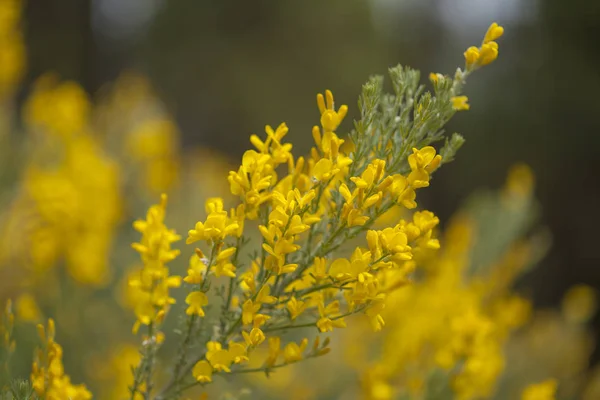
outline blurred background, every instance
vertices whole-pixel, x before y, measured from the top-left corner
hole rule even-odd
[[[127,149],[118,132],[132,130],[133,143],[159,130],[171,154],[182,154],[176,167],[165,153],[157,165],[147,166],[162,175],[147,186],[155,189],[119,208],[117,220],[126,227],[161,190],[185,184],[189,193],[228,190],[224,181],[229,165],[234,166],[248,146],[250,133],[262,134],[265,124],[276,125],[285,121],[290,128],[289,139],[298,155],[309,151],[312,141],[310,130],[319,117],[314,102],[316,93],[331,88],[338,102],[350,105],[350,115],[338,132],[350,131],[361,84],[372,74],[385,74],[388,67],[401,63],[423,71],[450,74],[463,63],[463,50],[479,41],[492,20],[504,26],[505,34],[500,40],[500,55],[496,63],[471,77],[466,88],[472,109],[455,117],[447,130],[462,133],[467,141],[454,162],[441,169],[430,189],[422,191],[420,205],[435,212],[444,224],[470,192],[482,187],[500,187],[509,167],[519,160],[530,165],[536,176],[536,196],[541,206],[539,219],[551,234],[551,247],[536,269],[524,275],[517,284],[518,290],[531,296],[536,307],[556,307],[568,287],[582,282],[600,289],[600,252],[596,249],[600,219],[600,120],[597,115],[600,110],[600,2],[579,0],[388,0],[276,1],[178,0],[31,0],[23,2],[0,0],[22,10],[13,16],[8,5],[0,13],[0,24],[15,21],[10,43],[20,42],[10,54],[5,43],[0,50],[0,75],[7,111],[2,123],[19,127],[6,135],[10,143],[37,122],[28,100],[47,72],[54,72],[57,80],[77,81],[95,109],[88,114],[95,131],[114,149]],[[19,151],[9,151],[0,164],[2,199],[11,205],[14,185],[21,179]],[[144,111],[128,112],[135,96],[146,99]],[[159,129],[141,122],[149,115],[159,115]],[[188,171],[174,184],[168,175],[177,170]],[[133,237],[131,232],[119,235],[124,249]],[[190,209],[202,209],[201,202],[180,201]],[[196,221],[179,220],[182,232]],[[595,333],[600,332],[600,318],[591,320]],[[63,111],[68,115],[78,108],[69,104]],[[143,158],[145,154],[128,156],[123,151],[122,158]],[[590,362],[598,361],[600,353],[596,350]],[[211,176],[218,170],[223,171],[220,177]]]

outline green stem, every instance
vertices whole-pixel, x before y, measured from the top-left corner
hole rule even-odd
[[[189,345],[191,340],[193,330],[196,319],[196,315],[192,315],[187,318],[187,326],[186,333],[178,351],[178,361],[174,369],[173,377],[177,381],[180,376],[181,370],[186,363],[186,349]]]
[[[173,377],[166,386],[166,387],[161,390],[161,395],[157,396],[162,399],[162,396],[167,394],[171,389],[176,388],[179,393],[182,389],[178,388],[181,382],[190,371],[195,363],[190,366],[192,367],[185,367],[187,363],[187,349],[191,341],[193,334],[195,321],[197,316],[195,315],[190,315],[187,319],[187,326],[186,333],[178,351],[178,360],[174,370]],[[206,288],[208,272],[216,256],[217,250],[217,245],[213,244],[208,262],[206,268],[206,273],[202,282],[199,288],[200,292]]]
[[[309,358],[317,357],[319,354],[309,354],[303,359],[298,361],[286,362],[266,367],[261,367],[233,370],[230,372],[215,371],[212,375],[229,375],[251,373],[263,372],[267,373],[272,370],[280,368],[291,365]],[[192,382],[182,387],[182,390],[190,389],[199,385],[204,385],[203,383],[197,382]]]
[[[317,322],[310,322],[312,323],[307,323],[295,325],[291,324],[287,325],[268,327],[264,329],[263,328],[263,332],[269,332],[283,330],[300,328],[313,327],[317,327]],[[337,316],[329,319],[333,320],[337,320],[357,313],[366,309],[367,305],[364,306]]]
[[[238,261],[240,250],[244,243],[243,236],[239,236],[236,241],[236,250],[233,257],[232,264],[238,268]],[[235,278],[230,278],[228,289],[227,299],[226,300],[225,307],[228,311],[232,299],[233,293],[233,289]]]

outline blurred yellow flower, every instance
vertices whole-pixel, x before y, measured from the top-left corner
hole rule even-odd
[[[203,360],[195,364],[192,373],[196,380],[202,383],[212,382],[212,377],[213,369],[207,361]]]
[[[22,321],[29,322],[37,322],[41,319],[42,315],[36,300],[32,294],[28,293],[22,293],[15,301],[15,313],[18,319]]]
[[[186,314],[191,315],[196,315],[201,317],[205,317],[204,309],[203,311],[202,307],[207,305],[209,301],[205,293],[197,291],[196,292],[192,292],[187,295],[186,299],[186,303],[189,307],[186,310]]]
[[[536,384],[531,384],[524,389],[522,393],[521,400],[554,400],[555,398],[557,387],[557,383],[554,379],[550,379]]]
[[[562,313],[569,323],[581,324],[585,323],[593,317],[597,310],[598,302],[598,292],[593,288],[587,285],[582,284],[570,288],[562,299]]]
[[[457,111],[462,111],[469,110],[471,106],[467,103],[468,101],[468,97],[466,96],[456,96],[451,98],[452,104],[453,109]]]

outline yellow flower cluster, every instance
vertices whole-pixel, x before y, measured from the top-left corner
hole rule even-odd
[[[334,111],[332,93],[326,91],[327,105],[322,94],[317,97],[323,127],[312,129],[316,144],[307,163],[302,157],[295,161],[290,151],[292,146],[281,142],[288,129],[283,123],[275,131],[268,126],[266,141],[254,136],[250,139],[257,149],[245,152],[240,169],[229,174],[232,194],[240,196],[242,203],[228,214],[221,199],[210,199],[206,205],[207,217],[190,230],[187,243],[205,241],[211,249],[209,258],[198,248],[191,262],[185,282],[202,285],[208,271],[217,276],[237,277],[236,267],[229,257],[237,258],[238,248],[224,244],[229,237],[239,240],[243,235],[244,219],[264,218],[266,224],[258,226],[262,239],[261,256],[252,261],[250,268],[239,276],[244,299],[238,322],[233,324],[222,340],[235,336],[235,328],[241,325],[241,342],[229,342],[228,350],[221,348],[221,342],[208,342],[205,358],[195,362],[192,372],[199,383],[211,382],[213,372],[230,372],[230,366],[247,360],[249,351],[266,340],[266,332],[294,328],[294,321],[306,316],[314,321],[300,326],[313,326],[323,333],[347,326],[343,317],[359,310],[365,311],[377,331],[384,324],[381,315],[385,291],[379,280],[390,269],[411,271],[408,263],[414,251],[422,247],[436,249],[440,245],[431,235],[439,220],[428,212],[415,213],[413,221],[400,223],[380,231],[370,230],[367,234],[368,248],[357,248],[350,259],[340,258],[329,262],[324,258],[326,251],[319,252],[308,258],[302,253],[298,240],[317,223],[339,212],[339,232],[366,224],[381,212],[382,204],[401,204],[408,208],[415,208],[415,190],[429,185],[430,174],[439,166],[441,159],[432,146],[414,150],[407,160],[410,170],[408,175],[385,173],[386,160],[376,159],[357,177],[347,177],[351,159],[339,149],[343,142],[333,131],[341,123],[348,107],[342,106],[338,112]],[[280,336],[269,336],[270,353],[263,366],[266,370],[300,360],[308,356],[324,355],[328,350],[316,343],[311,352],[306,352],[307,340],[286,343],[283,352],[283,364],[276,364],[282,340]],[[209,304],[201,286],[187,295],[188,315],[204,316],[203,306]],[[288,175],[279,180],[274,169],[285,162],[288,166]],[[332,200],[336,190],[343,202],[339,209]],[[279,321],[286,311],[290,322],[282,324],[270,320]],[[341,298],[349,305],[346,313],[341,312]]]
[[[230,342],[228,345],[228,349],[223,349],[220,342],[209,341],[207,344],[206,361],[202,360],[195,364],[192,372],[198,381],[202,383],[212,382],[212,375],[213,371],[231,372],[230,368],[232,364],[240,364],[248,361],[247,348],[245,344],[241,343]]]
[[[164,222],[168,197],[163,193],[160,203],[150,207],[144,220],[136,220],[133,225],[136,230],[142,234],[140,242],[133,243],[132,247],[139,253],[143,264],[142,268],[129,278],[130,297],[132,301],[137,319],[133,327],[133,333],[137,333],[142,324],[148,327],[140,352],[142,358],[134,370],[134,381],[130,389],[131,399],[148,398],[153,389],[154,377],[153,371],[155,354],[166,336],[160,329],[170,306],[175,303],[175,299],[171,296],[170,289],[181,286],[181,276],[170,275],[169,267],[165,264],[175,259],[181,251],[171,248],[172,243],[180,240],[180,236],[176,234],[174,230],[167,228]]]
[[[456,74],[455,88],[459,88],[465,78],[472,72],[479,68],[489,64],[496,60],[498,56],[498,45],[495,40],[499,38],[503,35],[504,31],[503,27],[494,22],[490,26],[487,31],[480,47],[472,46],[467,49],[464,53],[465,61],[465,71],[458,70]],[[465,111],[470,109],[467,96],[456,94],[450,98],[452,104],[452,108],[456,111]],[[444,78],[441,74],[437,74],[431,73],[429,77],[434,84],[438,85]]]
[[[171,244],[179,240],[180,236],[172,230],[167,228],[164,223],[167,201],[167,195],[162,195],[161,203],[153,206],[149,209],[145,220],[139,220],[134,223],[134,228],[143,235],[139,243],[135,243],[131,246],[140,254],[143,266],[138,275],[130,279],[129,286],[134,291],[136,322],[133,329],[136,333],[141,325],[160,324],[164,318],[169,306],[175,303],[169,292],[171,288],[175,288],[181,286],[181,278],[177,276],[171,276],[166,263],[171,261],[179,255],[179,250],[171,249]],[[160,337],[150,337],[149,340],[160,340]],[[153,334],[158,335],[155,329]]]
[[[134,93],[127,77],[120,80],[104,102],[92,103],[87,93],[75,82],[61,81],[54,74],[45,74],[35,81],[23,106],[22,134],[6,135],[15,117],[4,112],[13,112],[8,101],[22,72],[24,57],[19,29],[21,1],[1,0],[0,9],[0,135],[4,150],[0,157],[6,182],[14,186],[2,198],[7,201],[0,216],[0,273],[11,278],[3,288],[15,293],[14,310],[20,322],[38,322],[44,312],[53,312],[47,305],[64,291],[61,266],[67,270],[65,276],[82,286],[105,287],[110,283],[116,268],[108,262],[122,215],[125,191],[140,187],[154,191],[172,188],[176,175],[177,131],[155,97],[147,87]],[[136,77],[137,89],[148,83],[141,77]],[[138,189],[134,196],[128,196],[131,205],[140,198]],[[110,126],[102,124],[112,111]],[[136,123],[121,125],[129,117]],[[139,301],[139,290],[131,292]],[[126,119],[121,113],[130,111]],[[136,309],[144,315],[141,305]],[[118,107],[128,104],[128,110]],[[158,333],[154,339],[162,339]]]
[[[125,200],[124,191],[141,186],[152,191],[171,188],[176,175],[177,132],[153,95],[146,80],[137,75],[125,74],[103,100],[94,107],[84,90],[73,81],[61,82],[54,74],[45,74],[35,82],[23,108],[24,125],[27,135],[23,135],[23,148],[28,156],[22,162],[23,170],[19,176],[12,201],[0,219],[0,267],[20,266],[23,274],[17,277],[25,290],[35,292],[36,282],[52,277],[52,268],[63,263],[71,277],[80,285],[104,286],[109,283],[113,272],[107,261],[120,220]],[[17,2],[5,1],[0,9],[10,2],[16,6]],[[123,148],[128,154],[118,154]],[[104,124],[108,118],[112,125]]]
[[[523,251],[522,246],[511,248],[502,260],[490,267],[489,272],[473,275],[471,268],[476,254],[472,250],[478,243],[476,232],[480,228],[469,213],[461,215],[450,225],[443,241],[443,251],[433,257],[423,254],[420,260],[425,273],[411,285],[402,290],[390,293],[385,301],[386,309],[383,314],[387,321],[383,343],[379,348],[380,357],[365,370],[363,386],[366,399],[388,400],[399,394],[417,398],[437,389],[428,382],[429,371],[441,370],[456,399],[486,398],[492,395],[505,363],[503,348],[509,333],[527,321],[530,306],[527,301],[509,292],[510,285],[529,262],[532,254]],[[511,171],[505,188],[498,197],[502,198],[515,187],[523,188],[532,182],[531,176],[523,172],[527,168],[521,165]],[[496,203],[496,212],[514,213],[516,205],[501,201]],[[364,369],[364,356],[359,354],[350,360],[360,369]],[[347,340],[354,341],[364,333],[359,330],[350,333]],[[521,198],[519,208],[529,209]],[[531,194],[531,188],[524,192]],[[444,386],[443,381],[436,384]]]
[[[424,391],[427,372],[437,366],[451,371],[458,363],[464,366],[454,375],[452,385],[458,398],[467,399],[489,396],[503,365],[502,353],[500,343],[506,328],[498,325],[498,319],[486,313],[479,288],[475,285],[463,284],[461,280],[469,243],[468,225],[450,227],[449,235],[444,242],[444,252],[435,257],[436,265],[423,282],[416,283],[390,296],[385,303],[389,309],[405,311],[387,314],[386,338],[376,367],[377,375],[370,374],[365,389],[367,398],[379,399],[384,398],[376,394],[386,385],[391,398],[396,386],[411,388],[414,394]],[[526,309],[524,303],[514,300],[511,323],[517,324]]]
[[[120,213],[119,171],[115,162],[106,155],[95,137],[88,132],[89,124],[88,118],[89,102],[83,90],[73,82],[58,83],[52,76],[44,76],[36,83],[34,91],[25,106],[26,121],[34,137],[32,157],[28,160],[21,188],[11,207],[8,219],[2,229],[2,246],[0,250],[0,262],[4,264],[9,262],[32,268],[40,278],[59,261],[64,260],[67,270],[76,281],[89,285],[107,284],[110,274],[107,258]]]
[[[498,56],[498,44],[494,41],[503,35],[504,29],[496,23],[493,23],[488,29],[480,47],[472,46],[467,49],[464,54],[466,62],[466,70],[471,71],[495,61]]]
[[[430,94],[413,98],[419,75],[407,68],[398,67],[390,70],[397,96],[381,96],[381,81],[375,79],[365,84],[359,104],[362,116],[349,140],[340,138],[336,132],[348,111],[348,106],[335,107],[333,94],[328,90],[316,97],[321,122],[311,130],[315,144],[308,157],[294,157],[291,143],[284,142],[289,129],[283,122],[275,129],[266,125],[266,138],[251,135],[250,141],[255,149],[244,152],[240,167],[228,174],[229,190],[240,202],[227,212],[223,198],[210,198],[205,202],[206,217],[188,231],[187,244],[199,243],[184,280],[188,285],[186,323],[172,379],[158,396],[167,397],[195,384],[187,379],[192,375],[196,384],[210,383],[214,375],[271,370],[328,352],[327,341],[321,346],[318,336],[312,349],[307,348],[309,338],[302,336],[300,342],[286,339],[281,333],[299,328],[312,328],[319,334],[347,326],[346,316],[362,312],[376,332],[384,326],[384,310],[399,288],[405,286],[420,260],[441,246],[434,235],[439,219],[429,211],[416,212],[408,219],[400,218],[384,229],[371,229],[376,221],[392,208],[408,210],[416,207],[416,190],[429,186],[432,175],[442,163],[442,155],[429,144],[442,137],[437,132],[454,113],[461,98],[450,101],[451,95],[460,95],[460,87],[470,69],[454,84],[449,78],[436,76],[435,90],[441,101],[433,101]],[[501,367],[497,330],[490,331],[491,318],[484,314],[471,290],[461,290],[457,283],[443,288],[453,298],[442,308],[425,303],[422,310],[448,316],[453,322],[447,325],[445,342],[440,344],[437,358],[453,365],[461,359],[476,369],[457,375],[455,385],[478,394],[485,393]],[[174,302],[163,289],[158,303],[149,302],[143,315],[138,314],[138,323],[149,324],[166,304]],[[249,221],[258,221],[259,242],[247,263],[239,260],[241,248],[257,237],[246,229]],[[251,368],[238,365],[249,361],[253,366],[262,343],[268,343],[269,352],[261,367]],[[168,276],[168,270],[160,263],[163,272],[154,288],[178,286],[180,280]],[[162,238],[167,261],[175,256],[168,245],[177,238],[161,225]],[[451,158],[463,139],[454,137],[441,151]],[[188,362],[188,349],[195,344],[204,349]],[[353,249],[349,257],[335,254],[350,242]],[[377,119],[393,121],[389,127],[373,122]],[[471,313],[452,313],[457,304]],[[208,342],[199,340],[205,330],[211,331]],[[218,304],[221,309],[216,321],[212,311]],[[414,105],[414,120],[406,118],[408,112]],[[491,29],[489,37],[498,38],[497,28]],[[416,317],[411,312],[393,318]],[[422,291],[439,290],[437,284]],[[479,367],[486,357],[491,361]],[[364,245],[353,239],[362,237]],[[475,352],[471,342],[479,343]]]
[[[97,354],[87,360],[86,366],[87,374],[92,377],[97,386],[96,392],[94,398],[105,400],[120,399],[127,399],[129,394],[129,389],[134,382],[134,378],[131,373],[131,366],[138,365],[141,358],[138,346],[131,344],[119,343],[115,345],[112,345],[109,351]],[[143,398],[138,392],[136,399]]]
[[[251,219],[257,219],[260,205],[270,198],[268,188],[275,184],[277,179],[277,174],[275,170],[279,165],[288,162],[290,156],[291,144],[282,144],[281,141],[288,131],[286,124],[282,124],[274,131],[270,126],[266,126],[267,139],[263,142],[255,135],[251,136],[251,141],[258,151],[250,150],[244,153],[242,164],[237,171],[231,171],[228,178],[231,189],[231,193],[241,198],[245,208],[246,216]]]
[[[64,368],[62,362],[63,349],[55,340],[55,328],[54,321],[50,318],[46,330],[42,324],[37,326],[39,337],[42,343],[42,348],[38,349],[33,365],[31,376],[32,385],[37,395],[46,400],[87,400],[92,398],[92,395],[83,384],[79,385],[72,384],[69,376],[64,373]]]
[[[594,378],[586,371],[587,361],[594,347],[589,332],[583,327],[595,313],[597,293],[589,287],[578,284],[564,296],[562,316],[547,310],[536,311],[531,322],[527,321],[529,306],[522,298],[510,294],[516,277],[532,265],[539,256],[541,238],[536,234],[528,239],[520,237],[523,230],[510,228],[510,243],[503,244],[498,235],[506,235],[505,230],[515,216],[523,224],[532,216],[533,175],[527,166],[520,164],[510,170],[504,189],[494,194],[482,192],[467,202],[467,207],[459,213],[444,237],[441,254],[426,252],[413,257],[421,269],[407,288],[389,294],[381,311],[387,322],[384,330],[376,334],[370,333],[368,324],[349,324],[349,328],[338,333],[336,339],[342,341],[333,350],[335,356],[319,362],[322,371],[333,371],[337,374],[318,374],[303,365],[291,366],[268,380],[253,376],[246,381],[277,398],[285,398],[291,391],[303,393],[301,388],[312,388],[310,395],[304,394],[298,398],[328,397],[329,392],[340,398],[352,397],[381,400],[397,398],[415,399],[428,398],[500,398],[555,399],[557,382],[561,397],[597,399],[598,373]],[[491,264],[481,263],[480,249],[493,254]],[[362,394],[354,384],[356,371],[362,371]],[[280,349],[279,337],[269,337],[269,347]],[[526,387],[531,382],[547,376],[556,378]],[[498,247],[507,250],[502,254],[495,254]],[[510,334],[519,326],[518,334]]]
[[[60,82],[55,74],[45,74],[34,83],[31,94],[24,107],[25,120],[33,131],[41,131],[47,135],[54,135],[66,139],[83,134],[88,133],[91,105],[86,93],[77,83],[72,81]]]
[[[587,328],[592,317],[596,315],[598,295],[597,291],[589,286],[579,284],[570,288],[563,297],[560,309],[536,309],[529,323],[512,336],[506,348],[507,367],[501,388],[503,396],[507,398],[537,399],[552,400],[556,398],[580,398],[586,400],[599,399],[600,377],[598,368],[589,369],[589,359],[597,345],[597,336]],[[535,247],[529,246],[531,251]]]
[[[236,210],[231,210],[231,218],[225,210],[224,212],[223,200],[219,198],[211,198],[206,203],[206,207],[207,217],[205,222],[198,222],[193,230],[189,231],[186,244],[190,244],[199,241],[206,241],[216,245],[222,244],[225,239],[229,236],[240,236],[243,228],[243,214],[236,218]],[[241,218],[241,224],[237,221]]]
[[[140,193],[149,192],[154,196],[173,189],[179,178],[180,161],[178,128],[155,93],[148,79],[142,75],[132,72],[124,72],[99,101],[94,111],[98,131],[106,134],[108,144],[112,144],[114,153],[119,155],[122,166],[133,176],[128,186],[134,186]]]

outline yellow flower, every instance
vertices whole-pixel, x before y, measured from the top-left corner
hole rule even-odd
[[[432,237],[433,235],[433,230],[439,223],[439,219],[432,212],[424,210],[426,211],[415,212],[413,215],[413,222],[406,225],[405,227],[405,231],[410,242],[417,241],[419,247],[437,250],[441,247],[438,239]]]
[[[187,272],[187,276],[183,279],[186,283],[195,284],[201,284],[204,278],[206,271],[206,266],[203,261],[196,255],[190,256],[189,266]]]
[[[281,341],[280,337],[274,336],[275,337],[270,337],[268,341],[269,345],[269,350],[267,358],[265,361],[265,366],[270,367],[276,364],[276,362],[281,350],[280,349]]]
[[[220,342],[213,341],[210,341],[206,343],[207,348],[207,357],[208,357],[212,356],[210,355],[222,349],[222,346]]]
[[[244,204],[240,204],[235,208],[230,209],[230,221],[236,221],[238,225],[238,230],[233,234],[238,238],[242,236],[244,231],[245,213],[245,208]]]
[[[465,53],[465,63],[467,71],[473,70],[488,64],[498,58],[498,44],[494,41],[504,34],[504,28],[494,22],[489,27],[481,44],[480,48],[473,46],[469,47]]]
[[[418,168],[420,169],[415,169],[409,174],[408,179],[408,183],[414,188],[423,188],[429,186],[429,181],[430,177],[428,172],[422,168]]]
[[[312,269],[311,272],[315,279],[320,280],[327,278],[328,275],[326,270],[327,268],[327,261],[325,258],[321,257],[315,257],[313,261]]]
[[[419,230],[418,235],[422,232],[426,232],[431,230],[440,223],[439,218],[430,211],[425,210],[423,211],[415,212],[413,215],[413,221],[415,225]]]
[[[417,205],[415,201],[416,197],[416,193],[414,189],[410,185],[407,178],[400,174],[396,174],[392,176],[392,183],[387,190],[395,197],[396,201],[408,209],[414,209]]]
[[[273,256],[277,257],[281,255],[285,255],[297,251],[300,247],[299,245],[293,244],[291,240],[287,239],[281,239],[283,240],[278,240],[275,244],[274,248],[267,244],[263,244],[263,249]]]
[[[302,218],[298,215],[293,215],[291,219],[288,227],[286,231],[285,232],[286,236],[291,236],[298,235],[310,229],[310,226],[302,222]]]
[[[485,35],[483,42],[483,44],[487,43],[491,41],[494,41],[502,36],[504,32],[504,27],[500,26],[495,22],[493,22],[488,29]]]
[[[384,255],[391,255],[393,259],[406,261],[412,259],[411,247],[407,245],[408,239],[406,233],[402,231],[401,225],[397,225],[393,228],[386,228],[380,231],[374,231],[368,232],[367,240],[368,240],[370,250],[376,259],[380,258]]]
[[[129,287],[136,293],[132,296],[136,303],[134,307],[137,319],[133,329],[135,334],[141,325],[149,325],[152,321],[161,322],[169,305],[175,303],[175,299],[169,295],[169,289],[181,286],[181,280],[180,276],[170,276],[168,267],[164,264],[173,259],[179,254],[179,250],[171,250],[171,244],[180,238],[173,230],[169,230],[163,223],[166,211],[167,195],[162,195],[160,204],[150,207],[146,220],[139,220],[134,223],[134,228],[142,233],[141,243],[135,243],[131,246],[140,253],[144,265],[141,271],[129,280]]]
[[[323,301],[321,300],[318,305],[319,313],[321,317],[317,322],[317,326],[320,332],[332,332],[334,327],[339,328],[345,328],[346,324],[344,320],[339,315],[339,307],[340,309],[339,301],[334,301],[325,307]]]
[[[14,221],[9,224],[19,221],[19,237],[11,238],[9,233],[5,231],[2,242],[12,239],[5,246],[11,246],[15,243],[24,242],[19,248],[10,251],[14,263],[31,263],[36,270],[46,270],[62,259],[70,276],[82,285],[105,286],[110,280],[111,269],[107,257],[119,218],[120,187],[119,166],[102,149],[101,142],[89,129],[85,91],[73,83],[59,83],[55,77],[43,76],[38,82],[24,110],[28,125],[42,135],[31,142],[32,157],[26,157],[22,187],[9,214]],[[4,21],[3,12],[0,5],[0,21]],[[21,222],[26,222],[28,229],[22,229]],[[10,1],[13,7],[18,7],[18,2]],[[0,98],[5,88],[0,88]]]
[[[236,267],[230,262],[229,258],[235,253],[236,249],[235,247],[231,247],[219,252],[216,258],[216,264],[211,267],[211,271],[215,274],[216,277],[227,276],[233,278],[235,278]]]
[[[451,98],[453,110],[459,111],[470,110],[470,106],[467,102],[469,97],[465,96],[455,96]]]
[[[394,389],[387,381],[386,377],[380,370],[377,365],[375,369],[369,369],[365,375],[363,381],[363,394],[365,399],[370,400],[390,400],[394,399]]]
[[[520,199],[526,199],[530,198],[534,187],[534,182],[535,180],[534,173],[528,165],[521,163],[517,163],[510,168],[503,191],[507,201],[510,201]]]
[[[255,302],[261,304],[271,304],[276,302],[277,298],[273,296],[270,295],[271,287],[268,285],[266,285],[261,288],[259,292],[256,296]]]
[[[57,77],[52,74],[47,74],[36,80],[33,93],[25,104],[24,111],[26,121],[35,127],[41,127],[43,132],[61,137],[66,139],[83,132],[87,128],[91,105],[88,97],[84,90],[77,83],[70,81],[59,83]]]
[[[535,384],[531,384],[524,389],[521,396],[521,400],[554,400],[555,398],[557,387],[557,381],[553,379],[548,379],[548,380]]]
[[[484,66],[496,60],[498,56],[498,44],[492,41],[482,45],[480,49],[480,54],[477,62],[480,66]]]
[[[321,114],[321,125],[326,132],[334,132],[342,121],[347,113],[348,109],[347,105],[342,105],[336,113],[334,107],[334,100],[332,92],[330,90],[326,90],[325,95],[325,99],[320,92],[317,96],[317,102],[319,110]]]
[[[166,262],[174,259],[179,254],[179,250],[170,250],[170,244],[181,238],[173,231],[167,229],[163,222],[165,216],[167,197],[164,193],[161,197],[161,204],[152,206],[148,211],[146,220],[139,220],[134,222],[134,228],[143,234],[141,243],[135,243],[131,246],[141,254],[143,261],[153,261]]]
[[[382,299],[378,301],[374,301],[372,305],[364,312],[368,317],[372,327],[373,331],[377,332],[381,330],[385,324],[383,317],[382,318],[381,313],[385,307],[385,303]]]
[[[299,208],[302,209],[309,205],[316,196],[316,193],[314,189],[312,189],[303,194],[297,189],[299,188],[294,188],[293,192],[294,198]]]
[[[429,186],[430,174],[438,168],[441,163],[441,155],[436,155],[436,150],[431,146],[427,146],[421,149],[413,148],[413,153],[408,158],[409,164],[411,168],[411,172],[407,179],[408,183],[414,188],[420,188]]]
[[[376,159],[370,164],[367,167],[363,172],[360,177],[351,177],[350,180],[360,189],[366,189],[370,188],[381,179],[384,172],[385,165],[385,161]]]
[[[300,345],[294,342],[291,342],[286,345],[284,349],[284,359],[286,363],[296,362],[302,360],[303,356],[303,353],[306,348],[308,343],[308,338],[303,338]]]
[[[255,304],[250,298],[243,303],[242,308],[242,321],[245,326],[252,323],[256,314],[261,308],[261,303]]]
[[[41,312],[33,295],[26,293],[22,293],[15,301],[15,313],[18,319],[27,322],[37,322],[41,317]]]
[[[249,361],[247,353],[247,349],[245,345],[241,343],[230,342],[228,348],[230,354],[234,363],[237,364]]]
[[[465,58],[467,71],[473,70],[482,66],[484,66],[494,61],[498,55],[498,44],[494,41],[503,35],[504,31],[503,27],[494,22],[490,26],[487,31],[483,40],[480,48],[473,46],[468,48],[464,54]]]
[[[365,224],[369,219],[369,217],[365,215],[362,215],[361,210],[355,208],[351,205],[346,202],[342,208],[342,217],[346,220],[349,227],[357,226],[361,226]]]
[[[266,144],[271,146],[271,157],[275,163],[279,164],[287,162],[291,155],[290,151],[292,148],[292,144],[282,144],[281,141],[286,134],[287,134],[289,129],[285,123],[281,123],[274,132],[271,126],[267,125],[266,124],[265,131],[267,134],[267,139],[265,143]]]
[[[208,352],[207,353],[207,359],[210,363],[214,370],[217,371],[231,372],[230,367],[233,361],[233,358],[229,351],[223,349],[220,349]]]
[[[409,155],[408,159],[411,170],[425,169],[429,173],[433,172],[440,165],[441,161],[441,155],[436,155],[436,150],[431,146],[427,146],[420,149],[413,148],[413,154]]]
[[[342,259],[337,259],[333,261],[330,267],[329,274],[334,278],[339,281],[343,281],[347,280],[356,279],[361,273],[366,272],[369,266],[367,261],[361,258],[355,257],[354,254],[351,261],[344,258]],[[359,251],[358,247],[354,252]]]
[[[195,379],[199,382],[203,383],[207,383],[212,382],[212,377],[213,369],[210,364],[206,360],[202,360],[195,364],[193,368],[192,373]]]
[[[314,179],[318,182],[326,182],[330,180],[335,174],[339,172],[339,169],[333,167],[333,163],[331,160],[323,158],[316,163],[314,167],[312,172]]]
[[[186,304],[190,305],[186,310],[186,315],[197,315],[201,317],[205,316],[204,309],[203,311],[202,307],[208,305],[208,299],[205,293],[200,291],[195,291],[197,292],[192,292],[188,294],[186,298]]]
[[[73,385],[70,381],[70,379],[67,375],[59,378],[55,378],[52,386],[47,390],[46,399],[51,400],[69,399],[70,400],[84,400],[91,399],[92,395],[84,385]]]
[[[271,316],[263,314],[257,314],[254,316],[253,327],[255,328],[259,328],[265,324],[271,317]]]
[[[570,323],[584,323],[594,316],[598,305],[598,292],[593,288],[586,285],[577,285],[570,288],[564,296],[562,302],[562,313]]]
[[[471,46],[465,51],[464,55],[467,69],[469,69],[476,64],[480,56],[480,52],[478,48],[474,46]]]
[[[242,335],[247,345],[253,347],[257,346],[262,343],[265,339],[265,335],[264,334],[260,328],[254,327],[249,333],[245,331],[242,331]]]
[[[237,221],[232,220],[228,217],[228,213],[223,210],[223,200],[219,198],[216,198],[207,200],[206,205],[207,217],[205,222],[197,222],[194,229],[190,230],[185,244],[190,244],[200,240],[203,240],[215,242],[221,242],[228,236],[236,234],[239,227]]]
[[[43,350],[39,349],[36,353],[36,357],[32,365],[31,380],[33,388],[40,397],[51,400],[71,399],[76,400],[88,400],[92,398],[91,394],[84,385],[73,385],[70,381],[70,377],[64,373],[62,361],[62,347],[54,341],[55,335],[55,327],[53,319],[49,319],[47,330],[41,324],[37,326],[38,335],[43,344]]]
[[[302,314],[307,307],[306,303],[300,300],[297,300],[293,295],[288,301],[286,305],[287,308],[290,314],[290,318],[293,320],[297,318],[300,314]]]
[[[277,175],[274,170],[281,164],[287,162],[291,167],[295,163],[290,152],[292,145],[280,143],[288,131],[286,124],[282,124],[274,131],[270,126],[266,126],[267,138],[264,142],[254,134],[250,139],[259,152],[251,150],[245,152],[242,159],[242,164],[237,171],[230,171],[228,178],[231,193],[240,197],[246,218],[257,219],[259,206],[271,198],[271,188],[277,184]],[[289,176],[286,181],[290,182]],[[302,164],[299,160],[298,164]]]

